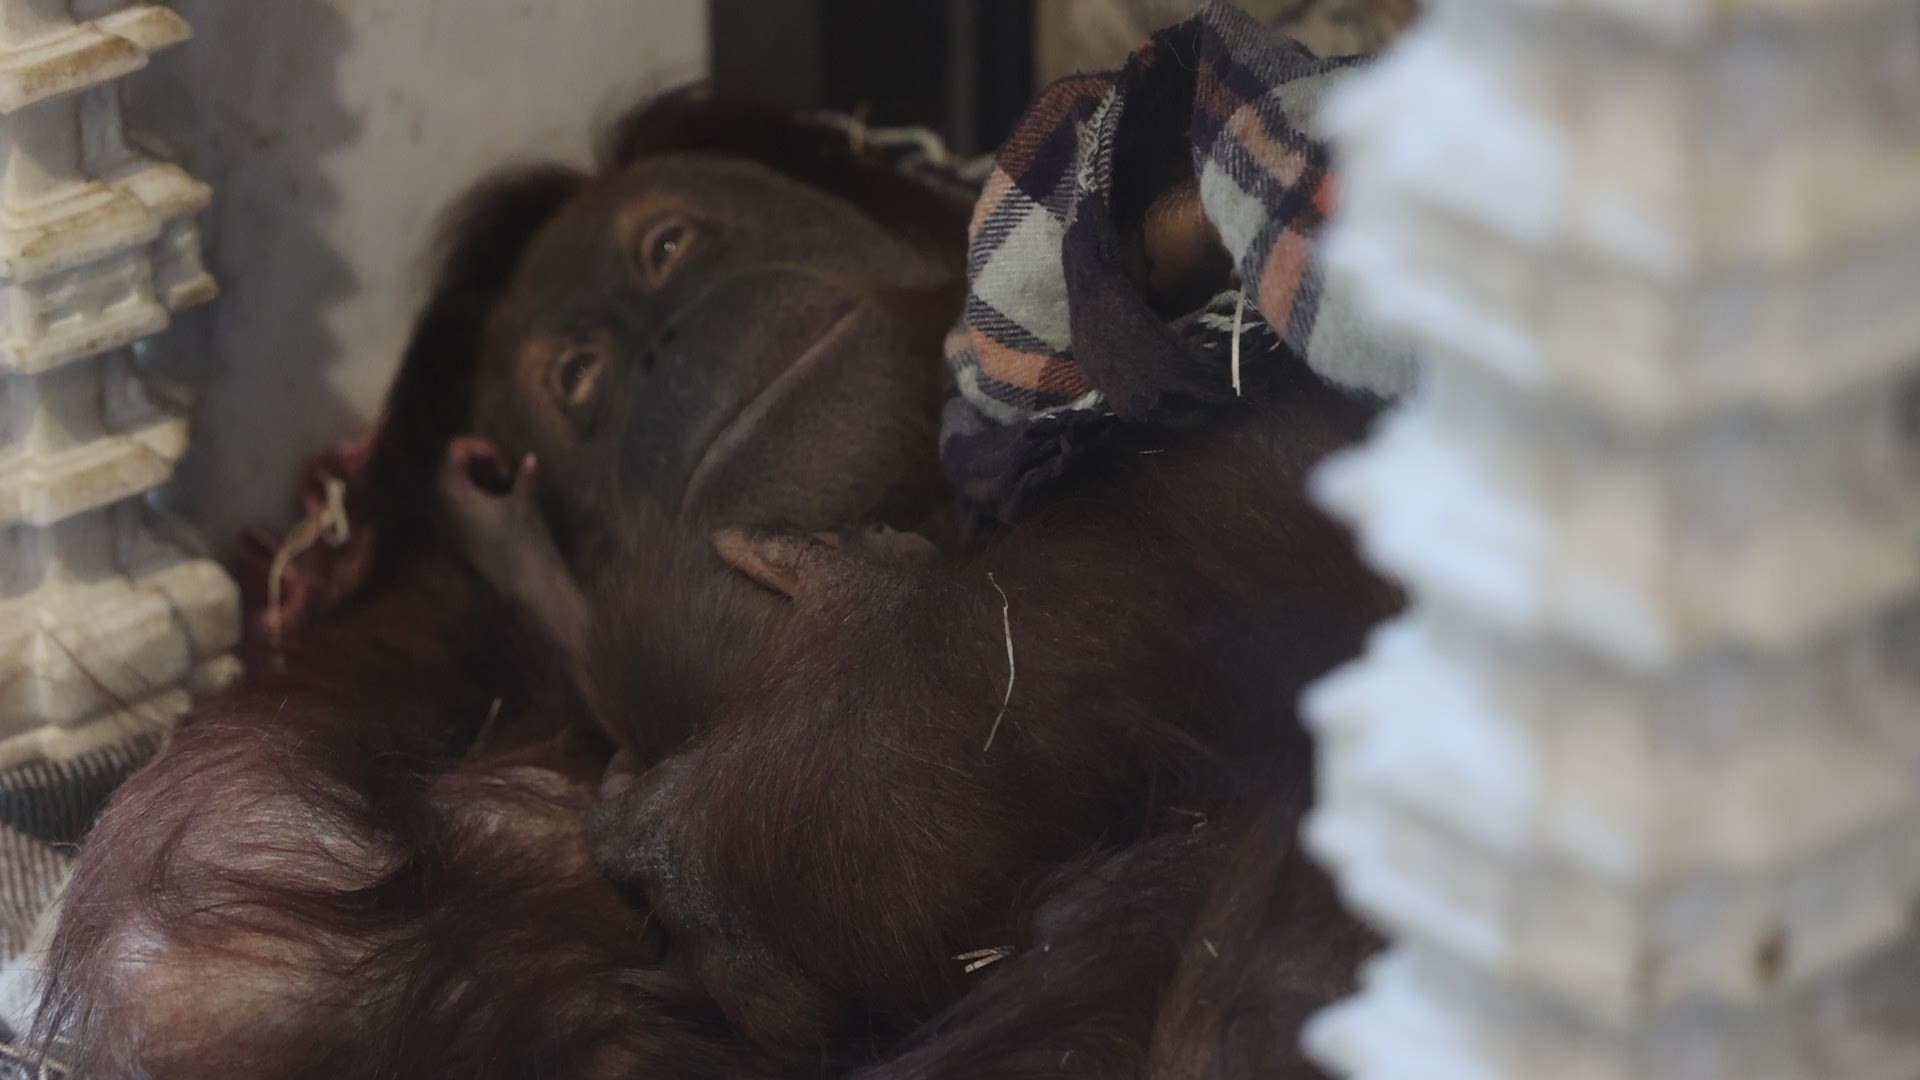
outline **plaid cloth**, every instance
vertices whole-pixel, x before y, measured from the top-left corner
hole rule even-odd
[[[41,951],[77,848],[115,789],[159,750],[178,716],[189,706],[185,691],[173,691],[142,705],[71,729],[48,729],[15,738],[0,750],[0,1080],[26,1079],[39,1073],[6,1054],[15,1034],[28,1028],[38,999]]]
[[[1191,19],[1148,38],[1119,73],[1071,76],[1046,90],[1004,146],[979,198],[972,226],[967,307],[946,345],[956,388],[944,415],[942,462],[974,524],[1013,521],[1092,450],[1120,431],[1196,422],[1259,386],[1261,365],[1304,359],[1323,374],[1386,371],[1388,377],[1362,380],[1362,390],[1397,392],[1405,366],[1355,318],[1343,289],[1328,288],[1316,241],[1335,200],[1327,146],[1308,131],[1323,94],[1358,62],[1355,58],[1323,59],[1227,3],[1210,3]],[[1128,146],[1189,148],[1194,172],[1157,180],[1166,189],[1196,178],[1203,208],[1234,260],[1240,287],[1170,324],[1154,312],[1124,257],[1114,211],[1116,189],[1157,183],[1146,162]],[[1230,360],[1237,335],[1242,369],[1238,388]]]

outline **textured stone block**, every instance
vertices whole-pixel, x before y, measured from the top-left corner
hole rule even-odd
[[[1332,1070],[1372,1080],[1913,1080],[1920,1066],[1920,504],[1913,404],[1920,368],[1920,6],[1843,0],[1460,0],[1442,5],[1378,68],[1353,80],[1326,114],[1343,147],[1344,198],[1328,257],[1368,310],[1417,345],[1426,360],[1418,388],[1362,448],[1325,466],[1315,483],[1320,501],[1356,526],[1364,552],[1409,587],[1411,612],[1377,634],[1365,658],[1314,688],[1304,706],[1320,744],[1320,799],[1306,833],[1349,904],[1394,940],[1355,998],[1315,1020],[1308,1049]]]
[[[220,568],[177,540],[181,530],[149,510],[146,496],[167,481],[187,447],[187,420],[177,395],[154,393],[129,345],[166,328],[172,311],[211,299],[218,291],[204,267],[194,216],[209,203],[209,188],[125,135],[117,79],[145,64],[149,53],[186,40],[187,25],[163,5],[104,0],[0,0],[0,740],[136,707],[231,666],[222,659],[238,640],[238,596]]]

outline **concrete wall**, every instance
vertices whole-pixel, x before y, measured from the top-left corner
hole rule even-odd
[[[516,157],[585,158],[593,122],[641,93],[703,74],[707,53],[703,0],[175,0],[172,6],[195,25],[197,37],[130,81],[130,125],[167,143],[217,194],[205,223],[212,267],[226,295],[164,339],[169,361],[204,376],[192,450],[171,499],[222,553],[238,527],[283,521],[292,475],[307,454],[363,428],[378,405],[425,282],[420,257],[435,215],[462,187],[490,167]]]

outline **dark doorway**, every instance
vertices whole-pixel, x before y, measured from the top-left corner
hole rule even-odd
[[[830,108],[850,112],[860,110],[875,125],[924,125],[942,134],[956,151],[975,154],[998,146],[1033,93],[1033,0],[711,0],[714,83],[720,92],[798,108]]]

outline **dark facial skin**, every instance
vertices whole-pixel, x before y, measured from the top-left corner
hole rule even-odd
[[[875,521],[922,530],[944,504],[935,455],[940,376],[938,341],[957,308],[957,260],[934,260],[842,200],[743,161],[683,154],[652,159],[595,180],[538,235],[491,322],[480,363],[475,427],[510,463],[537,458],[540,507],[568,564],[587,571],[613,551],[621,522],[643,512],[702,523],[814,530]],[[821,414],[838,417],[831,440],[797,436]]]

